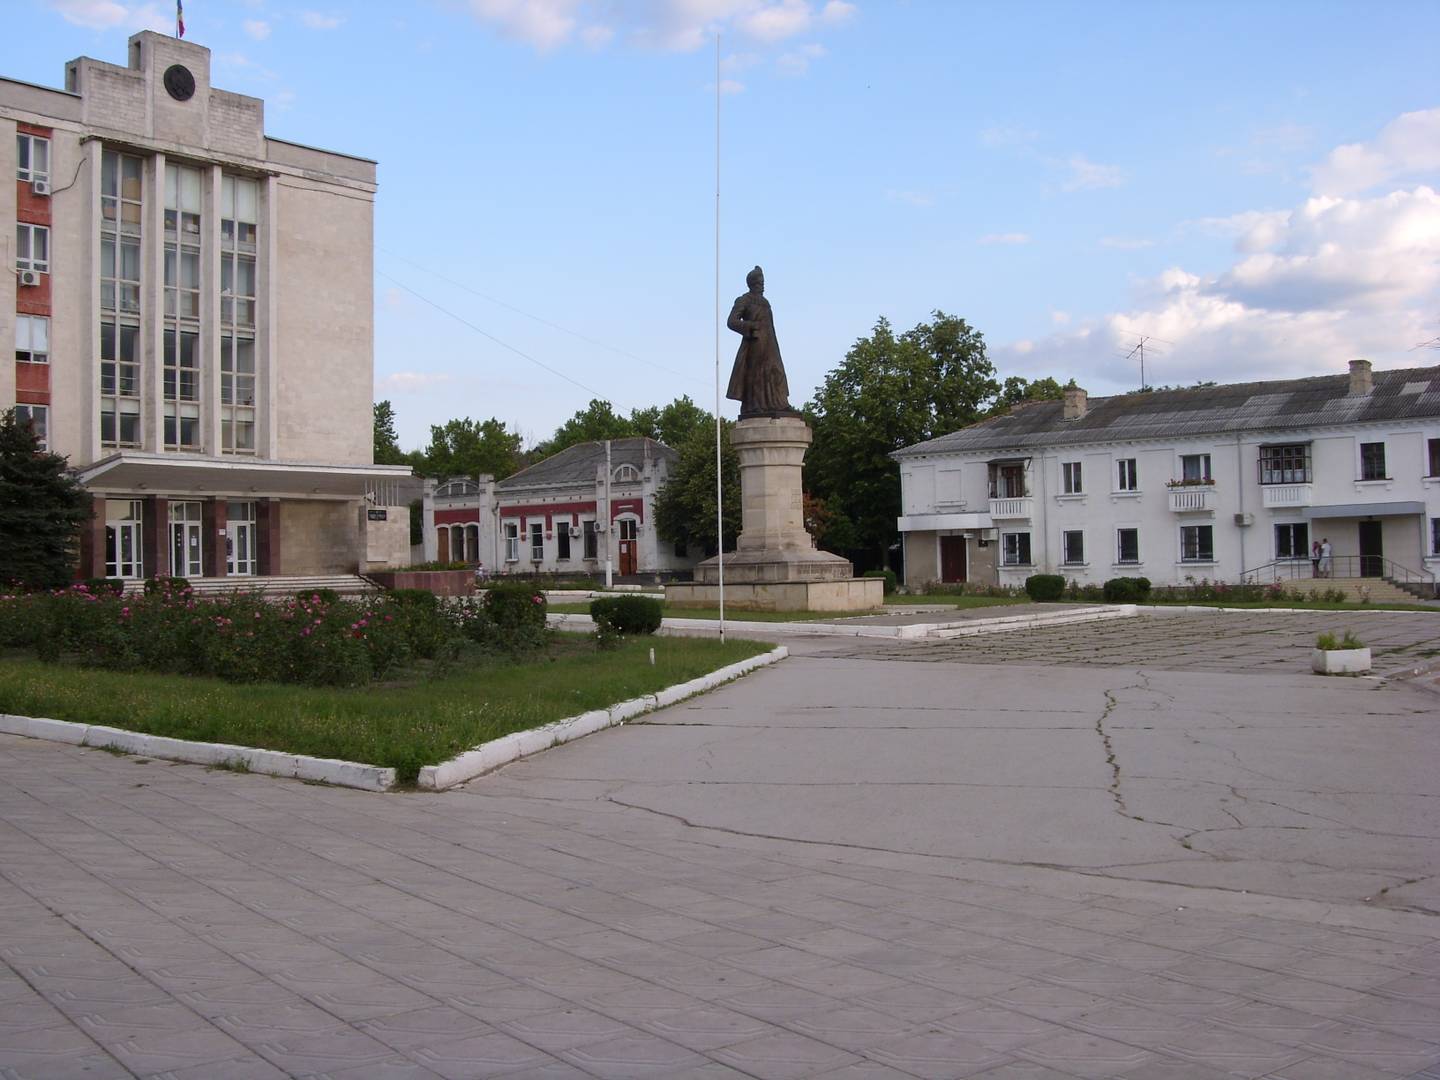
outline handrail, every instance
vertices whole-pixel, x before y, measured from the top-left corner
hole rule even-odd
[[[1377,578],[1399,583],[1433,586],[1436,578],[1428,572],[1416,571],[1380,556],[1356,555],[1343,555],[1330,557],[1328,567],[1323,564],[1317,569],[1311,558],[1279,560],[1242,572],[1241,580],[1246,583],[1272,583],[1287,580],[1324,580],[1328,578]]]

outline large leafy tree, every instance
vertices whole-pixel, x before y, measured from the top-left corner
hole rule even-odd
[[[629,418],[635,434],[655,439],[671,447],[678,448],[683,445],[697,429],[704,429],[710,433],[713,440],[713,415],[696,404],[687,394],[662,407],[656,406],[633,410]]]
[[[585,409],[578,411],[562,424],[551,438],[537,445],[533,451],[533,458],[538,459],[550,456],[572,446],[583,442],[630,437],[638,434],[631,420],[615,412],[613,406],[608,400],[592,399]]]
[[[714,425],[695,426],[682,444],[678,446],[679,460],[671,470],[666,483],[656,496],[654,509],[657,534],[663,539],[701,548],[709,555],[719,551],[717,539],[716,448]],[[724,550],[734,550],[741,523],[741,506],[738,456],[730,444],[731,421],[722,421],[721,448],[724,483]]]
[[[493,418],[480,422],[466,418],[450,420],[443,425],[431,425],[431,440],[424,453],[424,471],[435,477],[458,476],[475,476],[481,473],[491,474],[497,479],[508,477],[519,469],[522,463],[522,436],[517,432],[508,431],[506,423]]]
[[[1051,376],[1036,380],[1028,380],[1019,376],[1010,376],[1005,379],[992,408],[993,413],[1002,413],[1017,404],[1046,400],[1059,400],[1063,398],[1065,388]]]
[[[76,564],[79,528],[90,518],[90,497],[68,471],[64,457],[43,451],[29,423],[17,422],[12,408],[0,416],[0,582],[31,588],[62,588],[71,578]]]
[[[806,410],[815,435],[807,461],[807,488],[823,501],[835,523],[849,526],[833,530],[855,543],[850,553],[861,566],[881,566],[895,536],[900,507],[900,474],[889,454],[906,446],[954,431],[979,419],[1001,390],[980,332],[961,319],[936,310],[930,319],[897,336],[886,319],[878,320],[869,336],[857,340],[839,366],[829,373]]]
[[[395,414],[391,401],[385,400],[373,404],[374,449],[373,458],[375,464],[408,464],[408,456],[399,448]]]

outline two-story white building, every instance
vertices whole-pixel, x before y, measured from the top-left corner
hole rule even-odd
[[[1372,372],[1369,361],[1355,360],[1347,375],[1134,393],[1094,399],[1072,386],[1061,401],[1031,402],[956,432],[895,453],[901,470],[905,584],[970,581],[1018,585],[1033,573],[1056,573],[1086,585],[1118,576],[1145,576],[1158,585],[1199,581],[1282,580],[1315,576],[1314,545],[1329,540],[1334,578],[1382,577],[1433,589],[1440,567],[1440,367]]]

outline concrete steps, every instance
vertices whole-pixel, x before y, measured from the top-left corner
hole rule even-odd
[[[1338,578],[1305,579],[1284,583],[1289,591],[1302,591],[1307,594],[1313,591],[1339,590],[1345,592],[1348,599],[1355,601],[1366,599],[1373,603],[1410,603],[1417,599],[1416,595],[1383,578],[1370,577]]]

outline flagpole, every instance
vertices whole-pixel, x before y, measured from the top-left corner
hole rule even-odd
[[[717,31],[715,61],[716,66],[715,129],[716,142],[715,159],[715,231],[714,356],[717,492],[717,549],[719,608],[719,637],[722,644],[725,640],[724,552],[723,531],[723,471],[720,372],[720,135],[721,109],[721,36]]]

